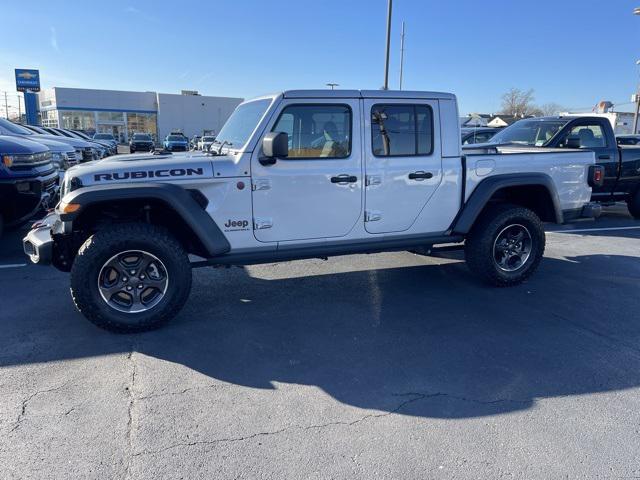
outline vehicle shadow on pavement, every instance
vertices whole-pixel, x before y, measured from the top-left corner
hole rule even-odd
[[[357,407],[434,418],[469,418],[529,409],[540,399],[588,394],[638,387],[640,383],[640,326],[639,306],[640,258],[621,256],[595,255],[560,259],[546,258],[535,277],[520,287],[501,289],[480,285],[462,263],[428,265],[269,279],[249,277],[250,269],[206,270],[194,272],[194,289],[188,306],[170,325],[159,331],[129,336],[115,335],[96,329],[74,311],[68,296],[66,275],[53,272],[42,283],[38,302],[29,301],[26,293],[17,292],[10,302],[18,307],[0,315],[0,366],[71,359],[131,351],[183,365],[215,380],[258,389],[274,389],[274,382],[317,386],[338,401]],[[289,272],[281,266],[260,267],[259,276],[283,274]]]

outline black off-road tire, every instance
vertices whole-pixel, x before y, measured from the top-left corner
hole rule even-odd
[[[192,275],[191,268],[187,254],[180,244],[165,228],[143,223],[127,223],[104,228],[88,238],[79,250],[71,270],[71,294],[76,307],[86,318],[100,328],[117,333],[133,333],[156,329],[174,317],[187,301],[191,289]],[[107,261],[119,253],[131,250],[137,250],[147,252],[158,258],[166,268],[168,276],[166,293],[159,303],[146,311],[137,313],[121,312],[111,307],[102,297],[98,285],[100,271]]]
[[[630,214],[636,219],[640,219],[640,189],[639,189],[627,199],[627,203]]]
[[[514,286],[520,284],[532,275],[538,267],[543,255],[545,247],[545,234],[542,222],[534,212],[526,208],[510,204],[500,204],[487,208],[477,220],[465,242],[465,257],[469,269],[487,283],[500,287]],[[528,258],[518,270],[511,272],[503,271],[494,258],[494,245],[499,234],[509,225],[523,225],[529,231],[531,238],[531,252]]]

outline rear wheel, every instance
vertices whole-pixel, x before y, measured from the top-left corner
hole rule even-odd
[[[535,213],[531,210],[513,205],[497,205],[486,210],[477,221],[465,242],[465,255],[467,263],[471,271],[488,283],[498,286],[511,286],[519,284],[529,277],[537,268],[543,255],[545,246],[545,235],[542,223]]]
[[[630,214],[636,219],[640,219],[640,189],[639,189],[627,199],[627,203]]]
[[[86,318],[99,327],[116,332],[138,332],[157,328],[177,314],[187,300],[191,285],[191,270],[187,254],[178,242],[163,228],[146,224],[123,224],[100,230],[89,238],[81,247],[71,269],[71,292],[75,305]]]

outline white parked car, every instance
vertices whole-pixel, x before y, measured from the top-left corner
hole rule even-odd
[[[205,151],[209,151],[211,145],[215,142],[216,138],[215,136],[203,136],[198,142],[198,150]]]

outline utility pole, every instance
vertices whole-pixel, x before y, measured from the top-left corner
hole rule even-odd
[[[400,60],[400,71],[399,86],[399,90],[402,90],[403,82],[403,72],[404,52],[405,30],[405,23],[403,20],[402,24],[401,37]]]
[[[633,134],[638,133],[638,119],[640,112],[640,85],[636,90],[635,101],[636,105],[636,109],[634,119],[633,130]],[[640,7],[636,7],[633,11],[634,15],[640,15]],[[640,66],[640,59],[635,63]]]
[[[390,49],[391,29],[392,7],[392,0],[388,0],[387,22],[386,43],[386,51],[385,70],[383,90],[388,90],[389,63],[390,55]]]

